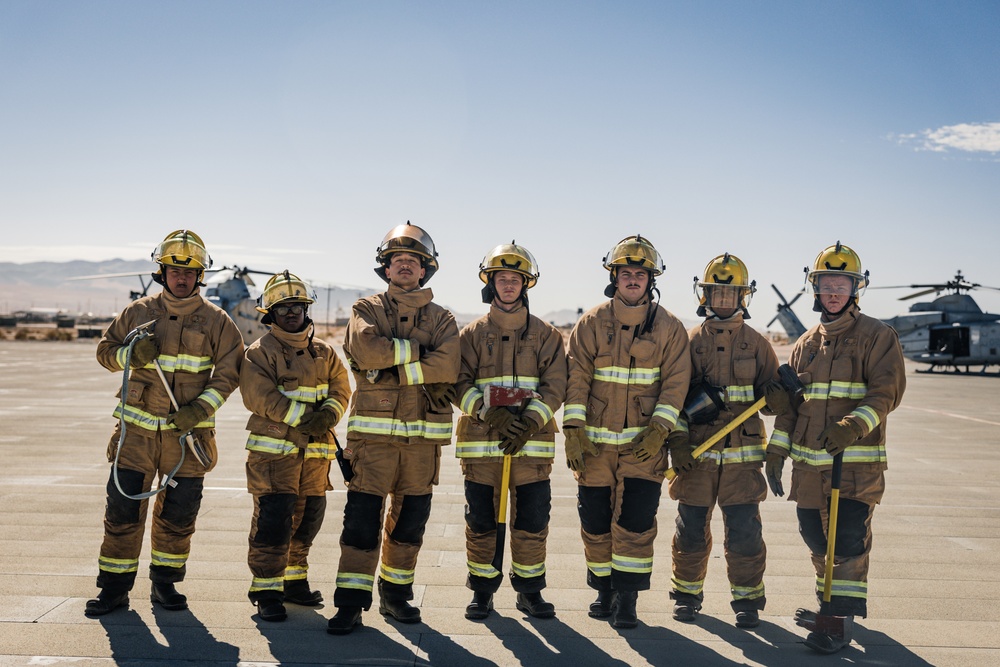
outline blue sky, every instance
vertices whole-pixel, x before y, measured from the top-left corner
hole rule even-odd
[[[1000,244],[1000,4],[991,2],[225,2],[61,2],[5,0],[0,6],[0,221],[5,229],[0,261],[143,258],[170,229],[190,228],[202,235],[217,263],[296,272],[318,281],[376,286],[373,252],[387,229],[410,219],[436,239],[442,268],[430,284],[439,301],[463,312],[481,312],[477,264],[492,246],[515,239],[535,252],[543,274],[531,297],[534,313],[597,305],[607,278],[600,259],[617,240],[639,232],[652,240],[666,259],[662,303],[684,319],[695,320],[691,282],[712,257],[727,251],[744,258],[761,289],[750,308],[760,329],[771,319],[777,300],[771,282],[789,296],[802,284],[802,268],[837,239],[858,250],[876,285],[938,282],[961,269],[970,280],[1000,287],[996,258]],[[869,290],[861,306],[878,317],[901,313],[900,292]],[[976,298],[987,311],[1000,312],[1000,292],[979,291]],[[806,305],[796,309],[807,325],[816,320]]]

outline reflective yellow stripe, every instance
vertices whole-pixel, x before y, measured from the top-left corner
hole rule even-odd
[[[595,368],[593,376],[593,380],[618,384],[633,385],[652,385],[660,380],[660,368],[632,368],[613,366]]]
[[[514,575],[524,578],[536,578],[544,575],[546,571],[544,562],[533,565],[525,565],[512,561],[511,564],[511,569]]]
[[[851,597],[865,599],[867,598],[867,583],[862,581],[854,581],[833,579],[831,583],[831,595],[835,595],[845,597]],[[822,594],[825,586],[825,582],[823,577],[817,577],[817,592]]]
[[[348,425],[348,432],[369,434],[403,438],[421,438],[443,440],[450,440],[452,435],[452,422],[431,422],[423,420],[408,422],[391,418],[383,418],[355,415],[349,418]]]
[[[582,404],[564,404],[563,423],[574,420],[586,421],[586,406]]]
[[[494,578],[500,576],[502,573],[494,568],[492,564],[484,563],[478,563],[471,561],[467,561],[468,571],[474,576],[486,578]]]
[[[402,385],[420,385],[424,384],[424,376],[421,361],[414,362],[405,364],[401,366],[400,380]]]
[[[289,406],[289,407],[282,421],[287,424],[294,427],[298,425],[306,412],[306,404],[300,402],[295,400],[291,400]]]
[[[403,570],[389,567],[384,564],[380,564],[380,577],[388,582],[401,585],[405,585],[412,584],[414,580],[414,570]]]
[[[806,385],[804,396],[805,400],[825,400],[842,398],[857,399],[864,398],[867,392],[867,385],[864,383],[856,383],[837,381],[833,381],[828,383],[817,382]]]
[[[845,450],[843,456],[843,463],[887,463],[887,455],[884,445],[863,446],[859,445],[852,445]],[[792,442],[790,453],[791,458],[796,461],[801,461],[813,466],[831,466],[834,458],[824,450],[815,450],[804,447]]]
[[[177,430],[172,424],[167,424],[165,417],[159,417],[150,413],[130,405],[124,405],[126,423],[151,431],[161,430],[166,431]],[[195,428],[214,428],[215,422],[214,415],[211,415],[203,421],[196,424]],[[114,410],[113,415],[117,420],[121,418],[123,405],[119,403]]]
[[[99,558],[99,569],[106,572],[120,574],[136,572],[138,568],[138,559],[118,559],[101,556]]]
[[[864,422],[869,433],[877,427],[880,422],[880,418],[876,411],[868,406],[860,406],[851,412],[851,415]]]
[[[694,582],[681,580],[674,577],[671,580],[674,590],[683,593],[693,595],[698,595],[702,592],[704,585],[704,579]]]
[[[653,562],[653,557],[643,558],[638,558],[630,557],[614,554],[612,554],[612,569],[625,572],[642,574],[651,573]]]
[[[269,454],[285,455],[298,453],[298,449],[292,442],[281,439],[271,438],[262,435],[254,434],[249,434],[245,449],[252,451]]]
[[[277,389],[281,394],[287,398],[308,403],[318,403],[324,400],[328,396],[329,388],[329,384],[320,384],[314,387],[308,386],[299,386],[294,389],[290,390],[285,389],[282,385],[277,385]]]
[[[356,589],[371,592],[373,588],[374,580],[374,576],[361,573],[344,573],[338,572],[336,580],[336,586],[340,588]]]
[[[249,590],[250,592],[273,591],[283,591],[284,587],[284,580],[282,577],[272,578],[264,578],[254,577]]]
[[[740,587],[731,584],[731,592],[734,600],[749,600],[758,599],[764,597],[765,593],[763,581],[755,587]]]
[[[533,398],[525,409],[536,413],[542,417],[542,424],[543,426],[554,417],[554,413],[550,407],[541,400]]]
[[[618,446],[628,444],[644,429],[641,427],[632,427],[624,429],[619,433],[603,427],[595,427],[587,425],[585,429],[586,434],[592,443],[600,443]]]
[[[456,457],[461,458],[473,458],[500,457],[505,456],[499,447],[500,440],[493,440],[489,441],[461,441],[456,444]],[[550,441],[528,440],[524,446],[514,457],[524,457],[555,458],[555,443]]]
[[[329,398],[321,403],[320,409],[332,408],[338,422],[342,418],[346,410],[345,406],[335,399]]]
[[[607,577],[611,575],[612,567],[612,562],[592,562],[588,561],[587,564],[588,569],[594,576],[601,577]]]
[[[414,351],[413,347],[408,339],[403,339],[393,338],[393,366],[400,366],[414,361]]]
[[[173,554],[152,550],[151,553],[151,565],[179,568],[184,566],[189,556],[189,553],[181,554]]]
[[[754,389],[753,385],[732,385],[725,388],[727,398],[727,402],[740,403],[754,403]]]
[[[217,389],[209,388],[203,391],[198,397],[198,399],[212,406],[210,412],[215,412],[222,406],[225,401],[225,399]]]
[[[308,566],[295,565],[297,566],[290,566],[286,567],[284,575],[284,580],[288,581],[299,580],[303,580],[307,579],[307,574]]]
[[[528,389],[535,391],[539,388],[540,380],[538,377],[530,376],[522,376],[505,375],[498,376],[479,378],[475,380],[475,387],[481,388],[487,385],[497,385],[501,386]]]
[[[211,357],[205,356],[198,356],[181,354],[176,356],[160,354],[157,358],[162,369],[165,373],[170,372],[177,372],[181,371],[191,373],[200,373],[209,371],[213,369],[214,365]]]
[[[485,397],[484,396],[483,392],[474,387],[470,387],[463,396],[460,402],[460,408],[462,412],[468,415],[476,416],[474,413],[477,402]]]
[[[791,447],[790,435],[784,431],[775,429],[772,433],[768,443],[768,447],[774,446],[779,448],[787,454]]]
[[[679,409],[670,405],[657,404],[655,408],[652,416],[661,418],[668,422],[671,425],[675,425],[680,413]]]

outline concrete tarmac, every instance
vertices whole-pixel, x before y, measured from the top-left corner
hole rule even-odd
[[[887,493],[875,515],[868,619],[859,620],[852,646],[831,657],[818,656],[801,644],[806,633],[791,620],[797,606],[814,606],[814,576],[806,548],[797,532],[794,503],[771,497],[761,506],[768,557],[766,577],[767,605],[759,629],[737,630],[729,603],[719,512],[713,525],[715,540],[702,614],[694,625],[675,622],[670,616],[670,545],[676,508],[663,489],[652,589],[639,595],[640,627],[624,631],[586,615],[595,593],[587,587],[573,480],[560,451],[553,469],[553,504],[545,596],[558,608],[555,619],[535,620],[515,610],[514,594],[506,582],[495,598],[496,612],[485,622],[467,621],[462,614],[472,595],[465,585],[463,480],[452,448],[447,449],[416,574],[415,592],[424,622],[405,626],[379,616],[376,602],[354,634],[337,638],[324,632],[334,609],[289,606],[286,623],[262,623],[245,596],[251,579],[245,560],[252,503],[243,476],[246,412],[237,392],[217,415],[221,463],[208,477],[186,579],[178,588],[189,597],[190,610],[170,613],[148,601],[148,534],[130,607],[95,620],[84,616],[85,601],[94,595],[109,465],[104,454],[115,423],[111,416],[121,375],[107,372],[94,361],[95,341],[64,343],[0,341],[0,667],[15,665],[284,665],[629,665],[799,665],[816,662],[858,665],[995,665],[1000,663],[1000,383],[997,377],[928,376],[908,369],[908,389],[902,406],[889,418]],[[311,553],[310,580],[331,600],[336,576],[345,491],[334,467],[326,524]]]

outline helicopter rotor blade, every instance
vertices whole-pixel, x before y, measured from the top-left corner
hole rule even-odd
[[[777,315],[771,319],[766,326],[769,327],[774,324],[774,322],[778,320],[778,316]]]
[[[111,273],[107,274],[97,274],[65,278],[66,281],[71,281],[92,280],[108,278],[137,277],[147,277],[152,272],[148,271],[146,272]]]
[[[787,305],[790,308],[805,292],[806,291],[802,290],[797,293]]]
[[[930,289],[926,289],[897,299],[903,301],[926,295],[927,294],[939,292],[940,290],[935,286]]]

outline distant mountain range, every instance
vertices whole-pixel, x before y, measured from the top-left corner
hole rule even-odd
[[[131,301],[130,292],[141,292],[144,284],[150,284],[151,264],[149,260],[126,260],[116,259],[100,262],[81,260],[64,262],[0,263],[0,314],[28,311],[33,309],[52,312],[61,311],[74,316],[92,314],[97,317],[114,315]],[[330,286],[328,296],[325,287],[318,290],[317,314],[325,318],[320,309],[329,308],[330,321],[346,317],[351,306],[361,293],[366,294],[372,291]],[[563,309],[546,313],[533,313],[543,320],[559,327],[571,327],[579,317],[576,309]],[[480,317],[481,313],[453,313],[460,327]],[[122,277],[98,277],[86,280],[70,280],[83,276],[104,276],[117,274],[135,274]],[[153,283],[149,293],[154,293],[161,288]],[[256,282],[263,284],[263,276],[253,276]]]

